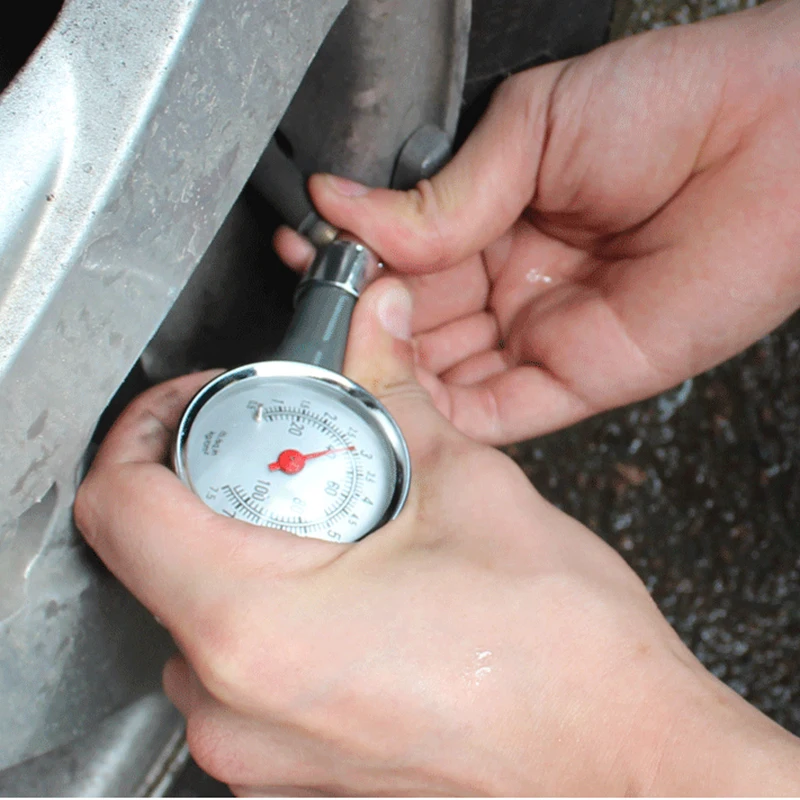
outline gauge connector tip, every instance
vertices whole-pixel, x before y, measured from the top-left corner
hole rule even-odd
[[[383,268],[383,264],[373,252],[363,243],[351,238],[341,237],[319,250],[315,260],[304,277],[298,289],[298,297],[314,285],[321,284],[336,287],[358,299],[364,289],[378,277]]]

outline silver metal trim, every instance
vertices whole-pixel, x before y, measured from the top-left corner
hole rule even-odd
[[[346,239],[339,239],[320,249],[314,262],[305,275],[297,290],[297,298],[313,284],[324,284],[337,287],[358,299],[364,290],[377,276],[383,265],[366,246],[358,242]]]
[[[338,389],[358,404],[375,423],[385,438],[395,459],[395,487],[386,512],[377,525],[363,536],[362,540],[398,517],[405,505],[410,488],[411,476],[411,459],[405,439],[397,423],[383,404],[364,388],[342,375],[327,369],[297,362],[281,361],[273,361],[241,366],[215,378],[198,392],[188,406],[179,424],[173,448],[172,459],[174,470],[182,482],[193,491],[187,456],[187,445],[193,423],[204,406],[214,397],[230,387],[247,380],[271,378],[318,381]]]

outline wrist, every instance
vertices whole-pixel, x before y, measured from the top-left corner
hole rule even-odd
[[[631,789],[638,794],[679,796],[740,795],[797,795],[800,791],[800,740],[783,729],[706,671],[691,655],[688,662],[681,659],[649,708],[642,709],[648,716],[645,726],[649,731],[650,750],[640,753],[638,779]],[[646,744],[649,738],[632,732],[632,736]]]

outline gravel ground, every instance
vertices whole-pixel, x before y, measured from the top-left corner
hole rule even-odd
[[[800,732],[800,489],[800,316],[732,361],[662,397],[594,419],[572,430],[508,449],[536,485],[549,499],[599,533],[619,551],[646,583],[665,615],[704,664],[726,683],[795,734]],[[754,5],[753,0],[681,3],[669,1],[621,0],[615,20],[615,35],[622,36],[670,24],[680,24]]]
[[[684,24],[735,11],[753,7],[759,4],[758,0],[695,0],[689,3],[680,2],[680,0],[618,0],[612,36],[616,38],[647,30],[661,28],[669,25]]]

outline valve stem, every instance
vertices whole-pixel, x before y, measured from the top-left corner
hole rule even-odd
[[[322,248],[334,241],[339,234],[338,229],[322,218],[316,211],[307,192],[304,176],[292,160],[282,152],[274,137],[260,159],[251,177],[251,182],[264,197],[291,227],[310,240],[315,247]]]

